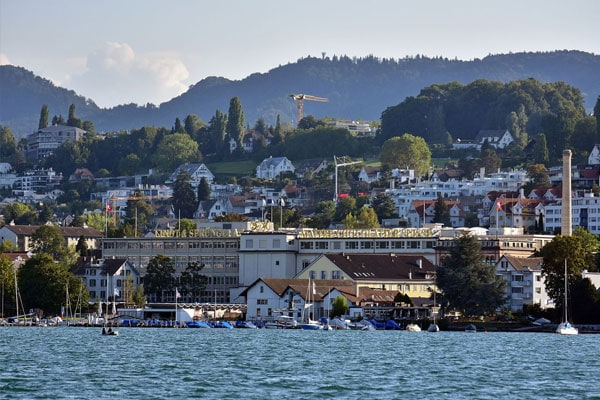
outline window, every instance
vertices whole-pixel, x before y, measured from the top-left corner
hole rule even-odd
[[[261,285],[259,288],[259,292],[262,293],[264,292],[264,287]]]
[[[258,308],[256,310],[256,315],[257,317],[261,317],[261,310],[262,309]]]
[[[262,249],[266,249],[267,247],[267,243],[266,239],[260,239],[259,242],[259,248]]]
[[[275,249],[279,249],[281,246],[281,240],[279,239],[273,239],[273,248]]]
[[[327,279],[327,271],[321,271],[321,279],[323,280]]]
[[[337,270],[338,271],[332,271],[332,279],[339,279],[337,280],[341,279],[341,271]]]
[[[310,271],[309,274],[309,278],[312,279],[316,279],[316,271]]]
[[[246,248],[248,249],[252,249],[253,247],[253,239],[246,239]]]
[[[89,286],[92,287],[96,287],[97,283],[96,284],[96,279],[90,279],[89,282]]]
[[[268,303],[268,299],[264,298],[260,298],[262,299],[257,299],[257,305],[267,305]]]
[[[523,282],[523,275],[513,275],[512,278],[513,281],[519,282]]]
[[[280,265],[280,261],[278,260],[276,260],[275,263],[276,266]]]
[[[308,260],[302,260],[302,269],[306,269],[310,264],[310,261]]]

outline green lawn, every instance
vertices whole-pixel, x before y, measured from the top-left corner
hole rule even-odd
[[[247,161],[242,161],[222,162],[206,164],[212,173],[216,175],[227,175],[240,176],[255,175],[257,165],[254,161],[246,160]]]

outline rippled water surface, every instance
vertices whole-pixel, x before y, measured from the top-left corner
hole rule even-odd
[[[101,336],[98,328],[62,328],[0,327],[0,399],[181,399],[189,398],[232,399],[330,398],[365,399],[445,398],[450,399],[569,399],[600,398],[600,335],[582,335],[570,337],[538,333],[482,333],[442,332],[438,333],[391,331],[338,331],[121,328],[119,337]]]

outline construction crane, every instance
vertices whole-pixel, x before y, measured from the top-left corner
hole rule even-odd
[[[335,193],[334,202],[337,206],[338,200],[338,168],[343,166],[347,166],[355,164],[359,164],[363,162],[361,161],[352,161],[347,157],[346,156],[342,157],[336,157],[334,154],[333,159],[334,157],[335,173]]]
[[[291,94],[290,97],[297,102],[298,114],[298,118],[297,122],[299,123],[302,120],[303,116],[303,104],[304,100],[307,100],[321,102],[328,102],[329,100],[330,99],[319,97],[318,97],[306,94]]]

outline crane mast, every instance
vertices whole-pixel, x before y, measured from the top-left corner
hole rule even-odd
[[[319,102],[327,102],[330,100],[329,99],[306,94],[291,94],[290,97],[297,102],[297,106],[298,112],[297,116],[298,118],[297,122],[299,123],[302,120],[303,116],[303,106],[304,100],[314,101]]]

